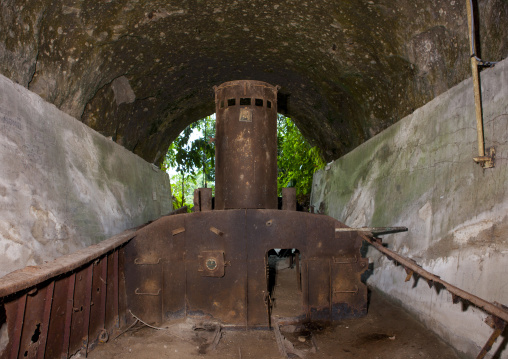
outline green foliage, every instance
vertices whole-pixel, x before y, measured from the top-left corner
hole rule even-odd
[[[180,173],[171,176],[171,184],[173,200],[173,206],[175,209],[180,208],[186,205],[190,208],[192,207],[193,199],[193,191],[197,186],[197,182],[196,177]]]
[[[178,172],[171,177],[174,207],[179,208],[185,205],[192,207],[194,189],[198,187],[214,187],[215,173],[215,149],[214,142],[210,140],[215,136],[215,114],[196,122],[185,129],[169,148],[161,168],[166,171],[170,168]],[[317,147],[312,147],[304,138],[292,120],[286,116],[278,115],[277,123],[278,133],[278,190],[279,196],[283,187],[296,187],[297,195],[307,195],[311,193],[312,177],[315,171],[325,165]],[[201,134],[198,138],[190,140],[194,130]]]
[[[215,116],[209,116],[192,124],[185,129],[170,146],[161,167],[162,170],[166,171],[171,168],[179,173],[171,177],[174,208],[179,208],[185,205],[192,207],[193,189],[199,187],[208,187],[208,181],[214,181],[215,173],[215,148],[214,144],[211,140],[215,134]],[[204,136],[191,141],[191,135],[195,129]]]
[[[281,193],[281,189],[287,187],[296,187],[297,195],[305,195],[310,194],[312,183],[312,178],[315,171],[323,167],[325,164],[317,147],[313,147],[307,142],[291,119],[282,115],[278,115],[277,123],[278,131],[278,178],[277,182],[279,195]]]

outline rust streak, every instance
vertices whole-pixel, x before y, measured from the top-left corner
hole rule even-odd
[[[10,359],[14,359],[18,358],[20,344],[23,327],[25,310],[27,298],[27,294],[23,294],[18,300],[17,308],[16,321],[14,329],[14,340],[11,349],[11,354]]]
[[[41,333],[40,342],[37,354],[37,359],[43,359],[45,355],[45,351],[48,333],[52,306],[54,291],[55,281],[51,281],[46,289],[45,304],[44,306],[43,321],[42,323],[43,325]]]
[[[212,226],[211,228],[210,226],[210,231],[219,236],[221,236],[225,233],[220,230]]]
[[[181,228],[178,228],[172,231],[172,235],[174,236],[181,233],[185,232],[185,228],[183,227],[179,227]]]
[[[64,337],[62,351],[61,355],[63,358],[67,358],[69,349],[71,329],[71,324],[73,309],[74,302],[73,297],[74,299],[74,294],[76,274],[74,273],[66,280],[68,281],[67,294],[66,316],[65,320],[64,329]]]

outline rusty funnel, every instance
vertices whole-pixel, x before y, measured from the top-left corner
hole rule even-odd
[[[261,81],[245,80],[239,80],[224,83],[215,88],[216,116],[216,182],[215,208],[220,210],[245,208],[254,209],[277,209],[277,87]]]

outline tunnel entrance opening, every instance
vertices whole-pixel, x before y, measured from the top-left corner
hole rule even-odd
[[[301,280],[301,255],[299,250],[294,248],[288,248],[286,249],[270,249],[266,255],[267,300],[269,319],[273,316],[292,318],[301,316],[304,312],[303,307],[303,300]]]
[[[172,185],[173,204],[175,209],[186,205],[191,209],[195,188],[211,188],[213,197],[215,192],[215,123],[216,113],[190,124],[173,142],[169,147],[161,168],[169,174]],[[277,190],[279,197],[283,187],[296,187],[298,206],[299,210],[308,211],[313,173],[325,165],[318,148],[312,145],[305,139],[292,119],[281,114],[277,114]],[[248,99],[256,106],[266,106],[271,109],[272,102],[253,97],[253,98],[241,98],[233,104],[224,103],[225,107],[234,106],[239,103],[248,103]]]

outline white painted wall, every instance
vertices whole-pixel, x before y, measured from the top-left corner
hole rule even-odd
[[[168,175],[157,168],[44,101],[40,97],[0,75],[0,276],[28,265],[36,265],[105,239],[128,228],[137,226],[171,211],[172,207],[170,185]]]
[[[332,163],[328,168],[315,174],[311,202],[317,209],[351,226],[408,226],[410,232],[382,237],[389,247],[413,259],[426,269],[440,276],[447,281],[488,300],[508,305],[508,194],[508,59],[481,73],[484,104],[484,124],[486,147],[496,146],[496,168],[484,170],[471,159],[477,155],[476,128],[472,82],[467,80],[446,92],[343,157]],[[414,280],[405,283],[405,272],[370,248],[368,254],[375,270],[368,280],[368,284],[381,290],[403,305],[443,338],[468,357],[475,357],[492,332],[482,320],[486,317],[483,312],[471,307],[462,313],[460,305],[453,305],[449,293],[443,290],[439,295],[422,280],[415,285]],[[502,358],[508,358],[508,349],[502,353]],[[491,352],[495,353],[502,337]]]

